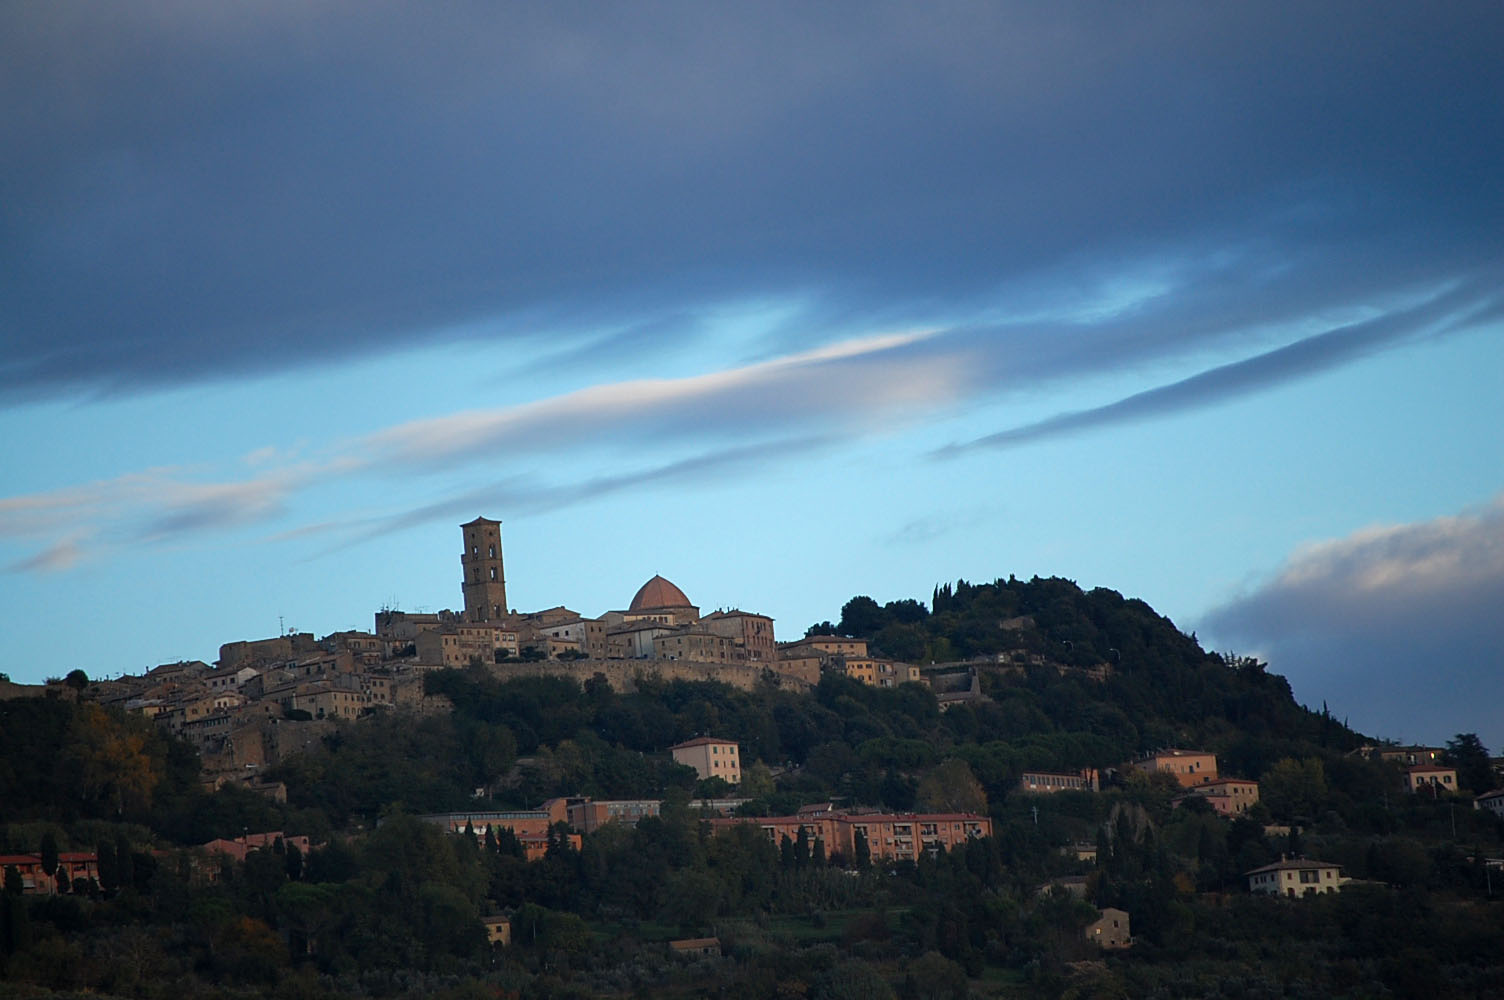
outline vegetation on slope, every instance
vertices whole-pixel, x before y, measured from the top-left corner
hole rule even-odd
[[[137,717],[52,698],[0,703],[1,851],[100,848],[113,859],[108,883],[54,898],[4,896],[0,914],[3,977],[38,994],[84,989],[133,996],[659,995],[950,996],[962,994],[1108,996],[1490,995],[1504,992],[1495,957],[1504,943],[1504,882],[1480,861],[1504,852],[1504,824],[1468,806],[1399,795],[1395,768],[1348,753],[1364,740],[1329,715],[1296,705],[1285,680],[1249,659],[1210,654],[1143,603],[1055,579],[939,588],[933,606],[852,599],[830,630],[867,636],[879,652],[945,661],[968,659],[987,698],[941,710],[932,692],[915,684],[882,691],[828,675],[810,695],[689,683],[645,683],[633,694],[545,677],[502,682],[483,669],[434,673],[429,684],[455,704],[453,715],[344,723],[322,746],[281,766],[287,805],[236,789],[202,790],[192,753]],[[991,815],[995,835],[912,865],[864,868],[859,859],[799,857],[747,829],[712,838],[686,804],[692,795],[726,791],[670,761],[667,746],[705,732],[741,743],[749,811],[781,814],[826,798],[898,810],[969,807]],[[533,806],[557,794],[664,798],[664,816],[591,834],[578,852],[557,836],[544,861],[526,863],[510,837],[472,841],[412,820],[408,812]],[[1261,780],[1264,802],[1239,820],[1219,818],[1164,776],[1111,775],[1101,794],[1020,795],[1014,786],[1023,767],[1112,769],[1143,751],[1172,744],[1214,750],[1225,772]],[[1242,873],[1288,852],[1319,856],[1380,885],[1299,903],[1247,897]],[[306,834],[326,845],[305,858],[283,845],[222,866],[206,885],[182,847],[251,829]],[[1088,902],[1131,912],[1136,947],[1099,965],[1080,931],[1095,912]],[[665,937],[719,935],[730,957],[687,965],[666,956]],[[1489,780],[1487,750],[1467,733],[1452,743],[1470,788]],[[502,954],[483,943],[480,915],[509,910],[518,942]],[[1039,889],[1049,878],[1087,875],[1087,903]],[[1098,864],[1078,862],[1062,846],[1096,844]]]

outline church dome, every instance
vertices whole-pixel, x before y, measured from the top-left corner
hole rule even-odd
[[[653,608],[686,607],[692,606],[688,598],[676,585],[659,575],[656,575],[641,587],[632,600],[629,610],[636,611]]]

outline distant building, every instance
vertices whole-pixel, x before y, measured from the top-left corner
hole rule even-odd
[[[1446,751],[1441,748],[1418,746],[1392,747],[1375,747],[1369,755],[1388,762],[1394,762],[1408,767],[1439,764],[1443,759]]]
[[[661,799],[609,800],[593,801],[587,798],[570,798],[567,805],[568,822],[573,829],[586,834],[592,833],[607,823],[615,822],[634,827],[642,818],[660,815]]]
[[[772,664],[777,658],[774,638],[773,619],[767,616],[734,609],[727,611],[712,612],[701,619],[699,624],[708,631],[730,638],[745,651],[745,660],[753,663]]]
[[[734,785],[740,783],[741,774],[738,744],[734,741],[705,737],[698,737],[671,747],[670,752],[675,762],[695,768],[699,778],[703,780],[713,777],[720,777]]]
[[[721,946],[718,938],[714,937],[671,940],[669,944],[670,953],[677,957],[719,957],[721,953]]]
[[[483,838],[488,829],[496,833],[507,829],[521,844],[528,861],[543,859],[547,850],[551,828],[557,823],[568,823],[568,807],[566,799],[556,798],[546,801],[538,810],[473,811],[423,815],[416,817],[420,821],[440,826],[452,833],[464,833],[468,828],[476,838]],[[565,834],[566,841],[577,850],[582,843],[579,833]]]
[[[796,657],[812,653],[818,655],[823,659],[834,656],[868,657],[867,640],[858,638],[824,635],[814,635],[792,642],[777,644],[778,656]]]
[[[1038,770],[1025,770],[1021,775],[1017,790],[1025,793],[1040,794],[1048,794],[1063,791],[1099,791],[1098,771],[1088,768],[1080,771],[1070,772],[1061,772]]]
[[[1248,872],[1249,892],[1289,897],[1297,897],[1338,891],[1346,880],[1341,875],[1339,866],[1328,862],[1305,859],[1284,859]]]
[[[673,632],[672,626],[649,620],[642,620],[620,625],[607,632],[606,638],[608,654],[611,658],[632,659],[647,659],[656,657],[656,640]]]
[[[1458,790],[1456,769],[1439,765],[1418,765],[1407,768],[1403,776],[1405,790],[1413,794],[1422,793],[1433,795],[1444,793],[1451,794]]]
[[[281,840],[285,846],[295,846],[306,856],[311,849],[311,840],[306,836],[286,836],[281,831],[247,834],[237,838],[212,840],[200,848],[210,855],[219,854],[226,855],[242,863],[251,851],[274,849],[277,841]]]
[[[1084,932],[1086,939],[1107,950],[1127,948],[1131,945],[1131,937],[1129,915],[1126,911],[1111,907],[1105,907],[1100,910],[1100,918],[1086,927]]]
[[[22,854],[0,855],[0,873],[9,867],[15,867],[21,877],[21,890],[23,894],[54,894],[68,891],[74,879],[92,879],[98,882],[98,863],[96,852],[59,852],[57,869],[51,877],[46,874],[40,854]]]
[[[1227,778],[1219,778],[1189,788],[1190,795],[1205,799],[1220,816],[1239,816],[1259,800],[1259,786],[1257,782],[1243,779]]]
[[[699,626],[691,626],[662,634],[654,639],[654,649],[656,657],[674,660],[685,660],[709,663],[745,662],[745,650],[736,644],[732,638]]]
[[[1168,748],[1147,755],[1138,762],[1137,766],[1150,771],[1172,774],[1182,786],[1189,787],[1218,779],[1216,758],[1214,754],[1202,751]]]
[[[462,587],[466,620],[472,622],[500,621],[508,615],[500,528],[502,522],[482,517],[477,518],[461,526],[464,546],[461,556],[462,570]]]
[[[1474,801],[1475,809],[1487,810],[1504,819],[1504,789],[1500,789],[1477,796]]]
[[[511,945],[511,926],[510,917],[499,915],[490,915],[482,917],[482,922],[486,929],[488,944],[505,947]]]
[[[681,589],[660,575],[656,575],[639,588],[626,611],[610,611],[601,617],[610,626],[618,626],[636,622],[649,623],[672,627],[695,624],[700,621],[699,607],[693,605]]]
[[[417,663],[452,668],[465,666],[477,660],[487,664],[495,662],[498,652],[514,657],[520,654],[518,631],[499,622],[488,621],[484,622],[458,622],[442,624],[418,633],[415,643]]]
[[[988,817],[962,813],[918,814],[865,813],[852,811],[776,817],[740,817],[710,820],[711,828],[718,832],[736,825],[751,824],[758,826],[773,844],[779,844],[784,836],[797,843],[801,828],[811,848],[817,838],[823,842],[828,856],[839,852],[848,863],[855,857],[857,841],[864,841],[871,859],[917,861],[922,854],[950,848],[975,838],[992,835],[991,821]]]

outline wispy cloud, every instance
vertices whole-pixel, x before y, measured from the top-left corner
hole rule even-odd
[[[924,411],[951,397],[964,380],[955,357],[944,351],[917,361],[903,352],[935,336],[927,331],[868,336],[702,375],[601,385],[541,401],[402,424],[361,439],[332,444],[324,458],[277,465],[280,451],[257,448],[247,459],[252,475],[209,482],[195,481],[189,470],[163,468],[62,490],[0,499],[0,536],[44,540],[45,553],[12,564],[12,570],[58,569],[78,555],[57,541],[59,533],[84,525],[116,546],[166,543],[180,537],[281,520],[299,494],[353,478],[386,479],[430,475],[475,465],[481,477],[526,455],[544,469],[561,470],[574,465],[552,459],[612,443],[619,472],[573,479],[527,471],[525,466],[504,481],[456,488],[445,478],[437,482],[444,499],[395,515],[370,512],[345,522],[323,522],[314,532],[370,537],[478,507],[505,507],[515,515],[552,510],[669,481],[707,481],[799,456],[836,438],[870,431],[916,407]],[[293,526],[272,532],[274,541],[298,537],[305,529]]]
[[[10,572],[29,573],[44,573],[64,571],[71,568],[85,557],[85,549],[83,543],[88,537],[84,532],[74,532],[52,544],[34,555],[11,564],[8,568]]]
[[[957,359],[943,351],[917,359],[901,350],[934,337],[934,331],[872,335],[744,366],[676,379],[648,379],[600,385],[533,403],[421,420],[385,430],[367,438],[359,447],[374,460],[423,465],[475,460],[477,456],[546,451],[573,445],[631,440],[637,441],[709,436],[723,432],[746,437],[812,421],[847,424],[882,419],[909,406],[931,408],[970,381]]]
[[[1141,357],[1171,349],[1146,346],[1146,331],[1180,307],[1170,298],[1095,319],[1104,355],[1084,358],[1060,351],[1032,325],[877,333],[690,376],[604,383],[537,401],[411,421],[354,439],[327,443],[317,458],[305,446],[256,448],[234,466],[247,474],[204,481],[189,469],[158,468],[76,487],[0,499],[0,536],[37,539],[46,547],[79,525],[118,544],[163,543],[180,536],[283,520],[304,492],[354,478],[390,480],[454,473],[484,481],[499,465],[515,470],[507,481],[478,486],[434,480],[446,499],[395,517],[375,510],[353,520],[354,531],[384,531],[497,503],[513,511],[555,509],[609,493],[644,488],[671,475],[701,478],[744,473],[752,464],[788,461],[804,449],[786,442],[828,442],[884,431],[900,423],[951,412],[955,407],[1094,373],[1115,356],[1111,345],[1128,342]],[[947,449],[993,447],[1211,404],[1319,371],[1423,335],[1454,329],[1498,304],[1499,296],[1476,281],[1395,309],[1095,410],[1065,415]],[[537,473],[536,468],[559,468],[585,455],[634,457],[633,467],[594,479],[559,481]],[[67,560],[38,557],[12,567],[56,567]],[[303,529],[279,526],[269,537],[286,540]],[[339,534],[348,530],[337,522],[319,530]]]
[[[127,545],[161,543],[183,535],[262,521],[282,511],[283,501],[316,477],[307,465],[271,471],[246,480],[205,483],[192,481],[184,469],[161,468],[64,489],[0,499],[0,536],[19,541],[39,538],[50,539],[39,554],[11,564],[11,571],[54,571],[70,568],[84,560],[110,557]],[[86,547],[78,543],[83,537],[96,540]]]
[[[1099,407],[1061,414],[941,449],[936,454],[943,457],[978,448],[1008,447],[1122,423],[1141,421],[1227,401],[1343,365],[1407,339],[1466,329],[1481,319],[1491,319],[1503,300],[1494,283],[1482,288],[1473,281],[1410,307],[1395,310],[1368,321],[1343,325],[1264,353],[1210,369],[1172,384],[1156,387]]]
[[[1369,527],[1344,538],[1314,543],[1297,550],[1269,582],[1209,613],[1197,627],[1202,633],[1267,655],[1274,669],[1291,676],[1297,695],[1311,701],[1343,692],[1341,701],[1355,723],[1378,735],[1435,740],[1466,730],[1478,731],[1493,747],[1504,743],[1504,727],[1495,708],[1504,694],[1504,673],[1499,670],[1504,637],[1504,496],[1480,508],[1424,522]]]

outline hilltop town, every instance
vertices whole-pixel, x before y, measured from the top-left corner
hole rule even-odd
[[[423,712],[446,711],[443,699],[425,694],[423,676],[435,670],[482,665],[499,677],[564,676],[582,683],[599,675],[618,690],[631,690],[637,679],[715,681],[748,691],[765,682],[794,691],[810,691],[824,672],[836,672],[877,688],[925,680],[918,666],[869,655],[865,638],[817,635],[776,643],[772,617],[729,608],[704,613],[675,584],[655,574],[623,608],[592,618],[563,606],[525,612],[508,609],[500,521],[478,518],[461,526],[463,610],[419,614],[385,607],[375,612],[373,631],[338,631],[319,637],[305,631],[222,644],[217,662],[181,661],[160,665],[142,674],[89,682],[82,690],[86,698],[148,716],[198,749],[206,776],[260,787],[260,774],[327,735],[333,720],[351,720],[395,709]],[[0,696],[20,696],[46,687],[0,684]],[[48,684],[53,691],[71,691],[62,678]]]
[[[1142,602],[1054,578],[937,586],[928,605],[857,597],[795,641],[776,642],[771,617],[734,608],[704,614],[678,586],[655,575],[621,608],[589,618],[564,606],[529,612],[508,607],[499,522],[481,517],[462,526],[462,609],[429,614],[377,609],[371,632],[297,633],[223,643],[217,663],[166,663],[140,676],[93,681],[79,671],[38,686],[0,682],[0,871],[0,970],[37,991],[82,988],[148,996],[163,984],[319,996],[413,996],[472,989],[521,995],[834,996],[1211,996],[1235,978],[1259,986],[1251,995],[1429,995],[1439,980],[1456,995],[1501,995],[1504,976],[1493,957],[1504,936],[1504,772],[1472,733],[1435,747],[1376,740],[1295,702],[1287,682],[1254,658],[1209,653]]]

